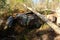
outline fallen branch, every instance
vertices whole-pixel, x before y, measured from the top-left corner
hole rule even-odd
[[[50,21],[43,15],[37,12],[31,8],[27,6],[24,4],[22,5],[31,11],[35,13],[33,14],[35,14],[44,21],[54,30],[57,34],[60,34],[60,27],[59,27]]]

